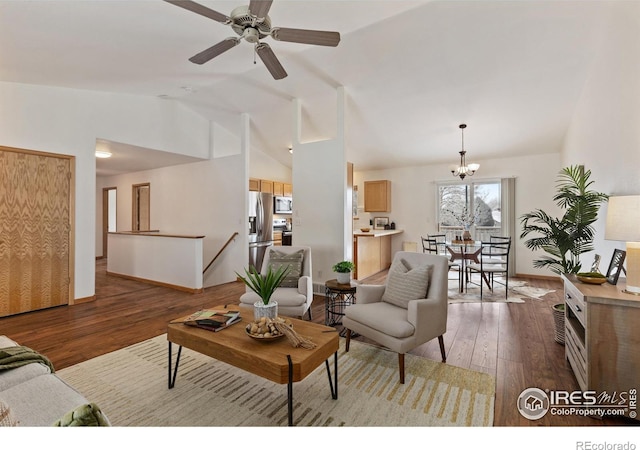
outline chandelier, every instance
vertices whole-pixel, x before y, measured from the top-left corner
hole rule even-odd
[[[462,181],[467,176],[473,176],[475,172],[480,168],[479,164],[472,163],[467,165],[466,162],[466,152],[464,149],[464,130],[467,125],[465,124],[460,124],[459,127],[461,129],[462,137],[462,148],[460,152],[460,165],[457,167],[453,166],[451,170],[453,176],[458,176]]]

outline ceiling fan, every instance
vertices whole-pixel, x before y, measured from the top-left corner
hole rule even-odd
[[[187,0],[164,0],[167,2],[214,20],[231,27],[239,37],[229,37],[188,59],[193,63],[202,64],[207,62],[239,44],[242,39],[255,45],[256,52],[275,80],[285,78],[287,74],[269,45],[260,40],[268,36],[278,41],[337,47],[340,40],[340,34],[336,32],[277,27],[272,27],[268,13],[274,0],[250,0],[249,6],[240,6],[234,9],[229,16],[216,11],[195,2]]]

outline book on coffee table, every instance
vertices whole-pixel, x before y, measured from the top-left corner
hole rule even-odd
[[[231,325],[241,321],[240,311],[234,310],[212,310],[204,309],[196,312],[181,321],[188,326],[194,326],[213,331],[219,331]]]

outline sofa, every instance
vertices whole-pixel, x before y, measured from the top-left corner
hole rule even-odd
[[[44,362],[32,362],[12,368],[5,367],[13,364],[2,364],[0,371],[0,425],[9,426],[25,426],[29,427],[38,426],[109,425],[109,421],[95,404],[91,403],[81,394],[55,375],[55,371]],[[5,336],[0,336],[0,349],[6,350],[3,354],[6,360],[8,351],[19,349],[19,344]]]

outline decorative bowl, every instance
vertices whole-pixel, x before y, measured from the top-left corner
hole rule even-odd
[[[577,279],[582,282],[584,283],[591,284],[602,284],[606,282],[606,278],[602,277],[590,277],[577,275]]]
[[[262,341],[271,341],[276,340],[283,337],[285,335],[283,334],[271,335],[267,337],[263,335],[255,335],[250,332],[249,325],[245,330],[246,334],[250,337],[257,340]]]
[[[363,232],[369,232],[370,230],[370,228],[366,227],[368,228],[361,228],[359,229]]]
[[[262,318],[246,324],[245,331],[247,335],[257,340],[264,341],[270,341],[278,339],[286,335],[275,328],[275,323],[284,324],[290,328],[293,328],[293,324],[288,320],[281,317],[277,317],[273,319],[266,318]],[[265,334],[269,334],[266,337]]]

